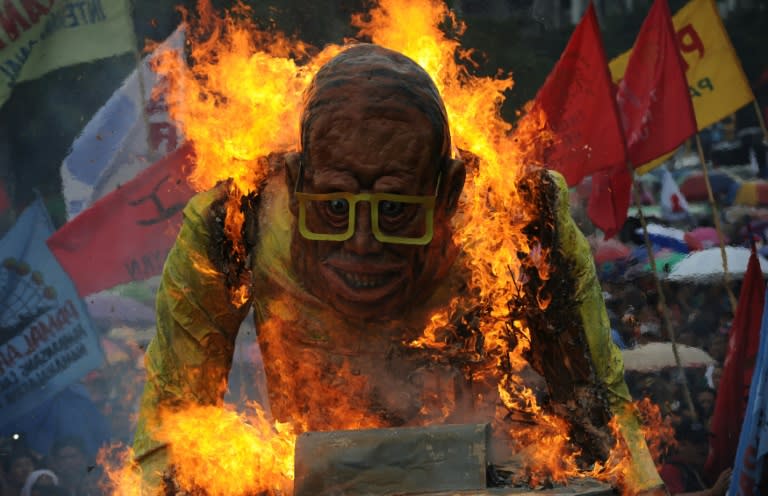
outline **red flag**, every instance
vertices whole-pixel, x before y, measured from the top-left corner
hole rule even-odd
[[[184,168],[192,161],[193,153],[190,144],[178,149],[143,171],[132,180],[99,200],[53,234],[47,241],[49,247],[74,282],[79,294],[83,296],[124,283],[136,280],[143,280],[160,273],[166,256],[176,237],[181,224],[183,207],[193,194],[185,179]]]
[[[561,57],[537,94],[534,105],[539,107],[545,113],[548,124],[556,136],[555,141],[545,152],[545,162],[548,168],[555,169],[563,174],[569,186],[577,185],[584,177],[617,164],[626,162],[626,151],[611,81],[594,7],[590,1],[586,12],[575,29]]]
[[[634,166],[640,166],[673,150],[697,131],[695,116],[689,93],[689,89],[667,0],[655,0],[642,26],[632,49],[623,80],[619,84],[616,96],[627,146],[629,159]],[[627,210],[613,209],[612,206],[629,205],[632,181],[629,172],[616,168],[616,173],[624,177],[611,178],[612,187],[602,197],[600,191],[594,187],[588,211],[599,213],[599,219],[591,218],[596,225],[605,224],[611,233],[620,230],[627,216]],[[608,208],[613,212],[613,219],[608,218]]]
[[[712,434],[709,453],[704,473],[711,474],[715,477],[724,469],[733,466],[748,400],[750,386],[758,350],[765,292],[765,283],[754,245],[741,290],[734,320],[730,331],[728,349],[718,390],[710,428]]]
[[[656,0],[643,24],[633,47],[624,76],[618,87],[617,98],[628,148],[630,161],[636,166],[640,166],[676,148],[697,131],[696,121],[684,68],[667,0]]]
[[[589,199],[587,213],[594,225],[603,231],[605,239],[611,238],[621,230],[626,219],[630,201],[630,194],[632,183],[632,178],[624,163],[611,170],[599,172],[593,175],[591,195]]]

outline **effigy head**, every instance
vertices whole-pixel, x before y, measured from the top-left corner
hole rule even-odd
[[[437,89],[427,73],[412,60],[399,53],[371,44],[352,46],[331,60],[319,70],[306,93],[301,123],[301,151],[288,158],[288,186],[294,190],[290,208],[296,217],[292,248],[294,269],[309,291],[346,315],[361,318],[386,318],[406,312],[414,303],[429,296],[452,263],[454,251],[451,241],[450,222],[463,186],[465,171],[462,163],[451,158],[451,142],[446,112]]]

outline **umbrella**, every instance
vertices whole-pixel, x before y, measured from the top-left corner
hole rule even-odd
[[[632,349],[622,350],[625,370],[647,372],[677,366],[674,356],[671,342],[654,342],[638,346]],[[685,367],[707,366],[716,362],[708,353],[699,348],[678,344],[677,348],[681,363]]]
[[[704,283],[721,279],[723,272],[721,253],[719,246],[691,253],[676,265],[669,275],[667,280],[678,282],[700,282]],[[749,248],[729,246],[725,247],[729,274],[736,277],[742,277],[746,271],[747,265],[751,252]],[[768,260],[762,256],[758,255],[760,265],[763,273],[768,273]]]
[[[716,229],[712,227],[699,227],[687,233],[685,233],[684,238],[691,250],[701,250],[713,247],[719,247],[719,237]],[[727,237],[725,237],[723,242],[728,243]]]
[[[656,272],[660,274],[669,274],[679,262],[683,260],[686,256],[685,254],[665,249],[653,255],[656,267]],[[643,266],[644,270],[650,272],[651,268],[650,261]]]
[[[739,180],[724,172],[714,172],[709,173],[710,184],[715,198],[721,197],[725,197],[729,199],[728,204],[731,204],[736,193],[740,186]],[[706,188],[704,176],[701,172],[693,172],[683,179],[679,187],[681,193],[685,196],[688,201],[708,201],[708,194]]]
[[[663,226],[659,224],[647,224],[648,237],[652,243],[662,248],[667,248],[678,252],[687,253],[689,249],[688,245],[685,241],[685,232],[679,229]],[[636,230],[636,234],[643,235],[643,230],[640,228]]]
[[[631,254],[630,248],[614,238],[606,240],[602,240],[598,243],[594,258],[596,263],[600,264],[625,258]]]

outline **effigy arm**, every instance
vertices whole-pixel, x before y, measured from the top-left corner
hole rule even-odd
[[[214,245],[221,245],[222,206],[229,190],[223,183],[213,189],[193,197],[184,210],[184,220],[178,237],[166,260],[156,301],[157,331],[147,350],[145,358],[147,378],[140,405],[138,424],[133,444],[135,457],[142,470],[146,494],[154,494],[166,469],[167,459],[166,447],[155,434],[160,425],[160,412],[162,408],[180,408],[187,404],[215,405],[221,403],[227,387],[227,378],[232,362],[237,332],[250,307],[250,300],[234,304],[231,292],[231,285],[220,262],[212,259]],[[243,277],[247,278],[247,271],[243,270]]]

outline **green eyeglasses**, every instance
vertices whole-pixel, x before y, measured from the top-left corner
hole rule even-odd
[[[434,208],[440,181],[439,174],[434,196],[405,195],[388,193],[359,193],[339,192],[316,194],[301,192],[303,184],[303,161],[301,161],[294,192],[299,207],[298,224],[300,234],[306,239],[324,241],[344,241],[350,239],[355,232],[357,203],[368,202],[370,206],[371,229],[376,240],[383,243],[411,245],[426,245],[433,239]]]

